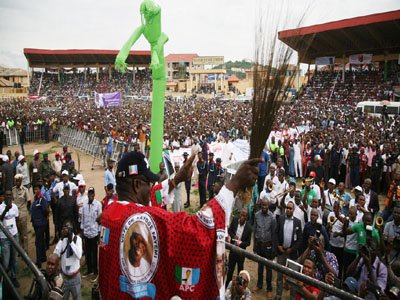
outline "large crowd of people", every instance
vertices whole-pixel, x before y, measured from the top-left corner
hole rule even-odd
[[[304,274],[368,299],[379,299],[383,293],[394,299],[399,296],[400,264],[400,116],[372,116],[355,110],[356,102],[364,100],[381,100],[390,95],[390,83],[382,83],[379,89],[371,88],[383,74],[372,71],[346,74],[348,81],[339,84],[330,101],[331,82],[338,75],[323,73],[315,75],[297,101],[281,107],[274,122],[273,133],[262,154],[263,162],[259,164],[258,178],[250,205],[244,205],[239,192],[237,196],[235,215],[229,227],[227,241],[245,249],[252,243],[254,252],[285,266],[288,259],[302,264]],[[33,160],[27,165],[23,149],[13,154],[9,151],[1,157],[1,188],[4,199],[0,206],[1,220],[24,248],[27,242],[27,224],[29,214],[35,231],[36,263],[39,267],[47,260],[49,281],[54,293],[72,294],[75,299],[79,299],[81,282],[80,263],[83,251],[86,258],[86,272],[81,276],[96,281],[99,270],[97,262],[100,215],[112,203],[118,201],[118,185],[110,152],[107,156],[107,167],[104,178],[104,192],[86,188],[84,178],[77,172],[67,146],[52,160],[35,151]],[[225,158],[215,157],[207,145],[215,141],[228,142],[237,139],[251,139],[251,103],[221,102],[217,99],[207,100],[194,96],[177,101],[171,100],[166,103],[164,148],[191,148],[194,153],[199,152],[194,165],[196,172],[192,178],[175,187],[182,195],[185,188],[187,197],[184,207],[193,207],[191,189],[198,188],[201,207],[213,198],[224,185],[226,172],[221,164]],[[28,100],[11,101],[3,104],[0,113],[1,133],[14,126],[23,138],[30,131],[46,127],[56,130],[61,125],[98,133],[108,137],[137,145],[134,151],[145,153],[149,135],[151,102],[126,103],[121,108],[97,109],[93,102],[52,98],[35,102]],[[291,298],[319,299],[333,297],[311,286],[287,280],[279,273],[276,279],[276,292],[273,288],[271,270],[267,268],[266,277],[267,299],[281,299],[284,287],[289,287]],[[246,299],[251,299],[250,274],[244,269],[244,258],[231,252],[229,256],[227,283],[228,295],[241,295]],[[15,252],[10,243],[0,231],[2,262],[17,287]],[[32,82],[43,81],[31,87],[34,94],[41,84],[41,92],[54,95],[58,88],[48,75],[36,75]],[[68,95],[73,95],[77,89],[90,90],[94,87],[86,85],[82,75],[64,79],[72,88],[60,88]],[[259,264],[256,283],[252,293],[262,293],[265,267]],[[55,256],[45,257],[50,243],[56,244]],[[159,180],[168,179],[164,165],[160,164]],[[55,270],[59,262],[59,258],[63,282],[61,286]],[[49,226],[54,226],[55,237],[50,241]],[[183,205],[174,205],[173,212],[183,211]],[[103,201],[96,200],[96,195],[104,195]],[[48,211],[52,211],[53,221],[48,218]],[[185,152],[183,161],[187,162],[189,154]],[[385,204],[380,203],[379,196],[386,199]],[[233,275],[237,264],[238,276]],[[47,141],[52,135],[47,131]],[[182,196],[177,192],[176,200]]]

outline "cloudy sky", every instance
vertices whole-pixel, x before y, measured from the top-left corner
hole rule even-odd
[[[286,21],[278,27],[285,29],[294,28],[303,12],[308,11],[303,25],[310,25],[376,13],[400,9],[400,0],[247,0],[157,0],[162,8],[163,31],[171,38],[165,47],[165,53],[196,53],[200,55],[224,55],[226,60],[252,59],[254,50],[254,33],[256,22],[262,16],[271,23],[270,19],[276,16],[278,11],[284,11]],[[23,48],[64,49],[119,49],[132,32],[140,23],[139,0],[0,0],[0,65],[26,68],[27,64],[23,52]],[[148,45],[142,37],[134,47],[135,50],[148,49]]]

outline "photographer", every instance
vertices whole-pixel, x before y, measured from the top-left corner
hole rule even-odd
[[[304,264],[305,259],[309,257],[316,262],[316,271],[315,276],[317,280],[324,281],[329,284],[333,285],[334,284],[339,272],[339,268],[338,261],[335,255],[324,248],[325,243],[324,236],[317,232],[314,236],[310,236],[308,239],[308,246],[298,260],[299,264]]]
[[[248,287],[250,280],[250,275],[248,271],[244,270],[242,270],[239,274],[238,276],[233,276],[233,279],[229,284],[227,288],[225,296],[225,300],[251,300],[252,296],[251,292]]]
[[[393,221],[386,223],[384,230],[383,237],[385,248],[385,254],[384,261],[388,269],[388,278],[387,289],[390,293],[387,293],[396,297],[400,296],[400,235],[400,207],[398,204],[393,211]]]
[[[81,292],[80,260],[82,256],[82,242],[81,238],[77,235],[73,234],[73,226],[71,221],[67,219],[63,224],[61,234],[61,239],[57,244],[54,253],[61,258],[61,269],[64,280],[64,299],[68,299],[71,292],[73,300],[78,300],[82,299]]]
[[[377,255],[378,249],[378,242],[370,236],[367,239],[366,245],[360,245],[359,250],[360,255],[354,260],[352,264],[348,267],[346,275],[349,277],[344,281],[345,288],[361,297],[365,299],[380,299],[380,297],[384,295],[387,283],[387,277],[388,273],[387,268]]]

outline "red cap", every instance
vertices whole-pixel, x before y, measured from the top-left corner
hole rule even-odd
[[[315,178],[316,176],[316,172],[315,171],[311,171],[309,175],[311,177]]]

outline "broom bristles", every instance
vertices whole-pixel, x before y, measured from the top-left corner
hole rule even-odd
[[[271,131],[277,113],[281,105],[288,97],[288,89],[292,84],[296,73],[294,72],[287,76],[287,72],[291,58],[294,51],[282,43],[278,44],[277,31],[278,33],[278,23],[263,27],[263,18],[261,17],[256,33],[256,43],[254,73],[253,83],[254,89],[254,93],[252,105],[252,118],[250,142],[250,158],[255,158],[260,157]],[[265,38],[265,34],[268,32],[276,32],[271,39]],[[298,28],[305,15],[305,12],[299,21]]]

